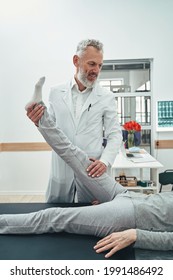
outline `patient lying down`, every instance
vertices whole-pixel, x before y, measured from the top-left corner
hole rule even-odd
[[[88,156],[81,150],[72,144],[60,128],[53,122],[44,104],[37,105],[33,99],[28,108],[31,119],[36,110],[42,117],[38,124],[38,129],[47,142],[62,159],[74,170],[75,174],[83,184],[77,191],[85,197],[87,201],[97,200],[101,204],[89,206],[68,208],[51,208],[27,214],[8,214],[0,215],[0,234],[40,234],[50,232],[58,232],[65,231],[70,233],[96,235],[102,239],[93,247],[97,253],[108,251],[104,257],[108,258],[121,249],[133,244],[134,248],[158,250],[173,250],[173,192],[147,195],[128,191],[105,173],[100,177],[93,178],[88,175],[87,168],[90,163]],[[41,92],[42,86],[42,82],[39,86],[39,92]],[[39,97],[39,102],[43,100]]]

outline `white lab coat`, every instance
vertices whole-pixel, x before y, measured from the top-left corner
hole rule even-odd
[[[72,142],[87,153],[89,157],[100,159],[105,163],[112,165],[121,145],[122,137],[121,129],[118,120],[115,98],[112,92],[110,92],[96,84],[86,101],[83,107],[78,121],[75,120],[72,100],[71,87],[70,83],[52,88],[49,99],[50,106],[49,113],[51,116]],[[52,150],[52,155],[51,172],[46,196],[47,202],[72,202],[75,194],[75,189],[80,182],[74,178],[74,173],[70,167]],[[103,123],[104,125],[105,136],[107,139],[107,145],[105,149],[103,147]],[[78,198],[81,203],[84,198]]]

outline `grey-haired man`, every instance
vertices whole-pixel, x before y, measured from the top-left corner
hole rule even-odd
[[[93,177],[98,177],[108,170],[106,169],[112,165],[121,145],[122,140],[121,129],[118,121],[116,103],[113,93],[100,86],[98,82],[99,73],[100,73],[103,61],[103,44],[99,41],[94,39],[82,40],[78,45],[76,52],[73,58],[73,63],[76,69],[75,75],[69,83],[58,86],[51,89],[49,100],[49,115],[65,133],[73,144],[84,150],[92,161],[89,167],[89,174]],[[75,177],[72,169],[53,151],[52,154],[52,161],[51,172],[46,196],[47,202],[71,202],[74,200],[76,189],[83,183]],[[37,125],[44,111],[36,110],[32,110],[32,103],[27,109],[27,116]],[[105,148],[103,146],[103,129],[107,140],[107,144]],[[78,197],[78,202],[86,202],[83,197]]]

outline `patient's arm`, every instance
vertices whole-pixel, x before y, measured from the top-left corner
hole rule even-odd
[[[105,257],[108,258],[114,254],[118,251],[134,243],[134,248],[153,250],[173,250],[173,232],[154,232],[146,230],[134,229],[130,229],[120,232],[115,232],[111,234],[97,242],[97,243],[94,247],[97,253],[100,253],[108,250],[108,253],[106,253]]]
[[[158,231],[158,232],[143,230],[138,229],[136,230],[137,234],[137,238],[134,247],[137,248],[145,249],[158,250],[173,250],[173,232],[162,232]]]

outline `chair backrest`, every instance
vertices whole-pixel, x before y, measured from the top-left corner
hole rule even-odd
[[[165,172],[159,173],[159,182],[162,186],[163,185],[173,184],[173,169],[170,169],[168,170],[163,171]]]

